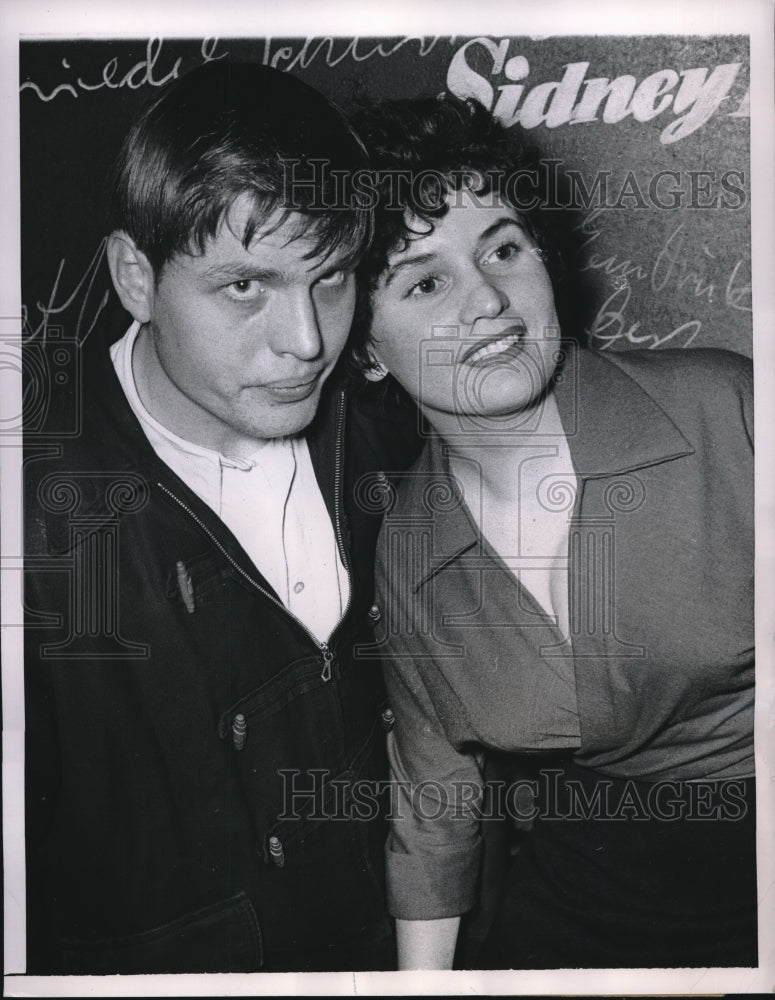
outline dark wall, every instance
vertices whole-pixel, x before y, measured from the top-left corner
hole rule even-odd
[[[677,38],[655,37],[304,39],[47,41],[21,43],[21,163],[23,300],[28,338],[84,338],[104,306],[110,285],[102,253],[106,226],[106,176],[133,114],[169,79],[211,58],[266,62],[300,75],[348,108],[362,96],[393,97],[446,92],[477,96],[507,122],[520,122],[554,178],[577,277],[577,325],[587,329],[591,345],[603,348],[717,346],[751,355],[748,72],[748,41],[742,37]]]

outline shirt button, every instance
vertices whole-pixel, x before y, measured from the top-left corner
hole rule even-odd
[[[244,715],[240,713],[235,716],[232,723],[232,739],[235,750],[241,751],[244,750],[247,739],[247,723]]]
[[[368,612],[368,616],[369,620],[373,623],[377,623],[381,620],[382,614],[380,609],[378,605],[373,604]]]
[[[302,581],[298,581],[293,587],[294,593],[298,594],[302,592],[305,586]]]
[[[394,728],[395,722],[395,716],[393,712],[390,708],[387,708],[382,711],[381,715],[382,725],[385,732],[389,732]]]

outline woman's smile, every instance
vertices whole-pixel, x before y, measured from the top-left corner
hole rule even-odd
[[[507,353],[511,356],[515,356],[521,351],[521,347],[527,332],[522,322],[514,324],[482,343],[476,343],[463,352],[460,362],[472,365],[487,363]]]

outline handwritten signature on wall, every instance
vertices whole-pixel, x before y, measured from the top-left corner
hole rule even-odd
[[[77,278],[69,291],[62,292],[61,287],[66,264],[66,257],[60,260],[55,278],[45,301],[38,301],[35,306],[36,314],[34,318],[28,305],[22,305],[22,326],[24,340],[46,342],[52,329],[58,337],[66,328],[68,338],[82,344],[96,324],[109,299],[109,276],[103,266],[107,238],[102,238],[84,273]],[[74,324],[70,320],[73,310],[78,310]]]
[[[76,99],[80,93],[97,91],[106,88],[112,89],[127,88],[134,90],[147,86],[159,87],[178,77],[183,57],[177,57],[164,74],[161,66],[157,67],[161,55],[163,43],[162,39],[154,38],[147,42],[145,58],[137,62],[128,69],[120,70],[118,57],[112,57],[103,66],[98,80],[88,82],[79,75],[76,79],[75,84],[67,82],[60,83],[47,93],[35,81],[25,81],[20,86],[20,91],[31,90],[44,102],[48,102],[63,94],[69,94]],[[206,39],[201,42],[200,52],[203,63],[223,58],[227,53],[216,54],[218,39]],[[61,61],[62,68],[71,70],[70,62],[64,57]]]
[[[627,313],[634,287],[640,287],[650,295],[658,296],[663,292],[669,293],[673,302],[685,299],[723,306],[737,312],[752,313],[751,284],[744,279],[747,262],[738,258],[727,273],[723,264],[718,275],[713,273],[714,265],[719,265],[717,257],[708,246],[703,246],[700,253],[692,253],[687,241],[684,223],[679,223],[662,244],[651,263],[631,258],[620,258],[615,254],[588,252],[579,268],[581,272],[601,272],[610,278],[615,289],[602,304],[587,330],[592,347],[606,349],[620,341],[648,349],[659,348],[669,343],[673,346],[689,347],[702,330],[702,322],[698,319],[690,320],[665,333],[643,333],[641,321],[632,321]],[[585,252],[602,234],[605,209],[595,209],[576,227],[586,239],[581,249]]]
[[[417,45],[416,55],[421,58],[429,54],[439,41],[439,37],[406,36],[396,40],[365,41],[360,38],[309,37],[292,44],[284,44],[277,48],[276,41],[270,38],[262,39],[261,64],[284,70],[305,69],[315,61],[322,59],[328,67],[334,67],[346,59],[361,63],[376,57],[387,58],[411,42]],[[81,94],[106,89],[128,88],[135,90],[145,86],[160,87],[178,77],[181,71],[182,57],[175,58],[172,62],[163,60],[163,39],[154,38],[147,41],[145,57],[127,68],[121,66],[118,57],[108,59],[95,79],[88,81],[78,74],[74,82],[61,82],[46,92],[36,81],[28,80],[20,84],[20,91],[28,90],[47,103],[64,93],[76,98]],[[218,51],[219,38],[208,38],[201,41],[200,52],[201,62],[206,63],[224,58],[229,51]],[[74,72],[67,58],[63,58],[60,63],[63,69]]]

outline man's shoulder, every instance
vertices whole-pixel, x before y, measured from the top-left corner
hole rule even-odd
[[[352,445],[361,450],[365,459],[375,468],[387,472],[404,470],[414,462],[422,446],[419,412],[414,404],[398,392],[392,392],[390,387],[377,391],[369,387],[347,391],[351,426],[350,437]]]
[[[66,380],[51,379],[47,390],[44,412],[34,419],[25,420],[23,478],[26,549],[28,554],[49,551],[54,542],[51,536],[53,523],[66,520],[68,512],[97,509],[99,497],[108,490],[108,501],[116,500],[115,489],[145,490],[144,478],[136,470],[145,464],[147,457],[144,441],[135,423],[111,360],[109,331],[95,329],[86,341],[73,348],[77,358]]]

